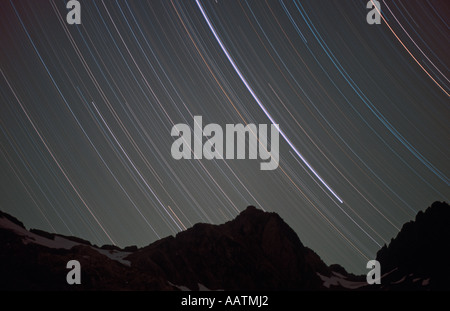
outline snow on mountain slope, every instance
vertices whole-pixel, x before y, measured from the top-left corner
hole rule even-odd
[[[353,281],[346,279],[346,277],[336,272],[332,272],[333,276],[330,277],[324,276],[319,273],[316,274],[321,278],[321,279],[324,283],[323,284],[324,287],[329,288],[332,286],[338,286],[349,289],[356,289],[367,285],[367,283],[365,282],[359,282]]]
[[[18,235],[22,237],[22,241],[25,245],[31,243],[40,245],[46,247],[56,249],[70,249],[75,246],[80,245],[85,245],[90,247],[101,254],[106,256],[111,259],[119,262],[130,267],[131,263],[123,259],[132,253],[123,251],[113,250],[99,249],[99,248],[73,241],[69,239],[56,235],[54,235],[52,239],[39,235],[29,231],[23,227],[9,219],[0,215],[0,228],[10,230],[14,232]]]
[[[130,261],[123,259],[126,258],[129,254],[130,256],[131,252],[127,252],[114,250],[110,250],[100,249],[92,247],[95,250],[111,259],[119,262],[127,266],[131,266],[131,262]]]

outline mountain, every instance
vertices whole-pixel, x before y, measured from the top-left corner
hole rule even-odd
[[[74,237],[69,237],[37,230],[27,230],[19,220],[0,211],[0,290],[128,290],[174,290],[175,288],[162,279],[152,275],[142,275],[139,270],[132,267],[130,262],[125,259],[135,248],[120,249],[115,247],[107,246],[100,247],[92,246],[90,242]],[[69,271],[66,267],[67,262],[74,259],[79,260],[81,267],[81,285],[69,285],[66,281],[66,276]]]
[[[293,230],[276,213],[266,213],[253,207],[249,207],[233,220],[222,225],[198,224],[174,237],[168,237],[150,245],[127,257],[132,262],[142,269],[151,273],[155,273],[177,285],[183,285],[191,289],[197,290],[200,283],[210,289],[243,290],[270,289],[288,290],[303,289],[322,289],[322,279],[315,273],[319,272],[325,275],[330,275],[330,270],[323,262],[316,253],[303,245]]]
[[[383,277],[381,288],[388,290],[400,289],[401,290],[416,290],[425,288],[433,290],[450,290],[450,272],[446,265],[450,263],[450,207],[447,203],[435,202],[428,208],[424,212],[420,211],[416,216],[415,221],[411,221],[403,225],[396,238],[392,239],[389,246],[384,245],[377,253],[377,259],[380,263]]]
[[[357,276],[347,273],[344,268],[338,265],[327,266],[314,251],[303,245],[296,233],[275,213],[262,212],[251,205],[234,219],[221,225],[197,224],[185,231],[162,239],[142,248],[133,246],[122,249],[109,245],[99,247],[79,238],[50,233],[39,230],[27,230],[21,222],[6,213],[0,213],[0,290],[350,290],[429,289],[449,288],[444,282],[448,276],[441,265],[448,259],[448,248],[450,221],[448,204],[436,202],[423,213],[418,214],[415,222],[407,223],[394,240],[378,252],[377,257],[381,264],[383,277],[381,285],[367,285],[365,275]],[[81,285],[67,285],[66,276],[69,271],[66,267],[67,261],[77,259],[81,266]]]

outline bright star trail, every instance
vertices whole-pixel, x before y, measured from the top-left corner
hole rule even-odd
[[[3,0],[0,5],[0,209],[22,220],[26,227],[80,237],[99,245],[107,244],[144,246],[156,240],[186,229],[199,222],[219,224],[230,220],[249,205],[278,213],[297,233],[303,243],[317,252],[327,264],[340,263],[350,272],[365,273],[367,260],[375,258],[376,251],[396,235],[402,225],[435,201],[449,201],[450,171],[449,31],[450,2],[443,0],[381,1],[381,25],[368,25],[366,1],[342,0],[195,1],[81,0],[81,25],[69,25],[66,21],[66,0]],[[193,126],[193,116],[203,116],[203,124],[280,124],[280,166],[274,171],[261,171],[259,160],[176,160],[171,157],[172,127],[180,122]]]
[[[255,100],[269,119],[273,125],[277,124],[273,119],[259,99],[255,94],[253,90],[249,85],[246,79],[243,77],[241,72],[224,46],[221,40],[218,36],[216,32],[199,1],[195,0],[197,4],[215,37],[224,52],[238,75],[249,91]],[[321,182],[333,195],[340,203],[344,203],[339,197],[323,180],[304,158],[291,142],[282,129],[281,130],[278,125],[277,128],[280,133],[285,140],[297,155],[311,171]]]

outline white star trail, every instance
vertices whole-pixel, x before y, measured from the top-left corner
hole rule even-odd
[[[266,0],[213,1],[155,0],[81,0],[81,24],[68,24],[66,0],[10,0],[0,2],[0,210],[20,219],[26,227],[87,239],[97,245],[144,246],[187,229],[198,223],[221,224],[234,218],[249,205],[280,215],[297,234],[301,241],[316,252],[327,264],[340,263],[350,272],[366,273],[366,262],[422,209],[437,201],[448,201],[450,197],[449,125],[450,105],[448,0],[403,0],[381,1],[381,25],[369,25],[366,20],[368,0]],[[171,136],[171,128],[181,123],[194,130],[194,116],[201,116],[203,124],[216,124],[223,128],[228,124],[276,124],[280,135],[278,167],[272,171],[260,171],[260,159],[173,159],[170,149],[176,138]],[[194,135],[194,145],[201,146],[212,137]],[[266,145],[259,141],[258,148],[272,149],[270,136]],[[257,135],[253,132],[246,134],[246,144]]]

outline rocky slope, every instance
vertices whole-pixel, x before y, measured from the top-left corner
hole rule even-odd
[[[450,259],[450,206],[445,203],[435,202],[429,209],[418,214],[415,221],[405,224],[398,236],[376,254],[382,268],[382,284],[367,286],[364,276],[354,276],[338,265],[327,266],[314,251],[304,246],[296,234],[277,214],[264,212],[253,207],[249,207],[231,221],[221,225],[198,224],[179,234],[162,239],[142,248],[130,247],[123,249],[113,246],[96,246],[82,239],[53,234],[38,230],[27,230],[20,221],[0,211],[0,290],[220,290],[341,290],[450,289],[446,282],[450,276],[444,266]],[[81,263],[81,285],[68,285],[66,281],[66,263],[74,258]]]
[[[404,290],[409,289],[416,290],[425,288],[432,289],[450,290],[450,273],[447,267],[450,262],[450,206],[446,203],[436,202],[424,212],[420,211],[416,216],[415,220],[404,224],[397,237],[391,240],[389,246],[384,246],[377,252],[377,259],[380,263],[383,277],[381,288],[386,289],[399,289]]]

